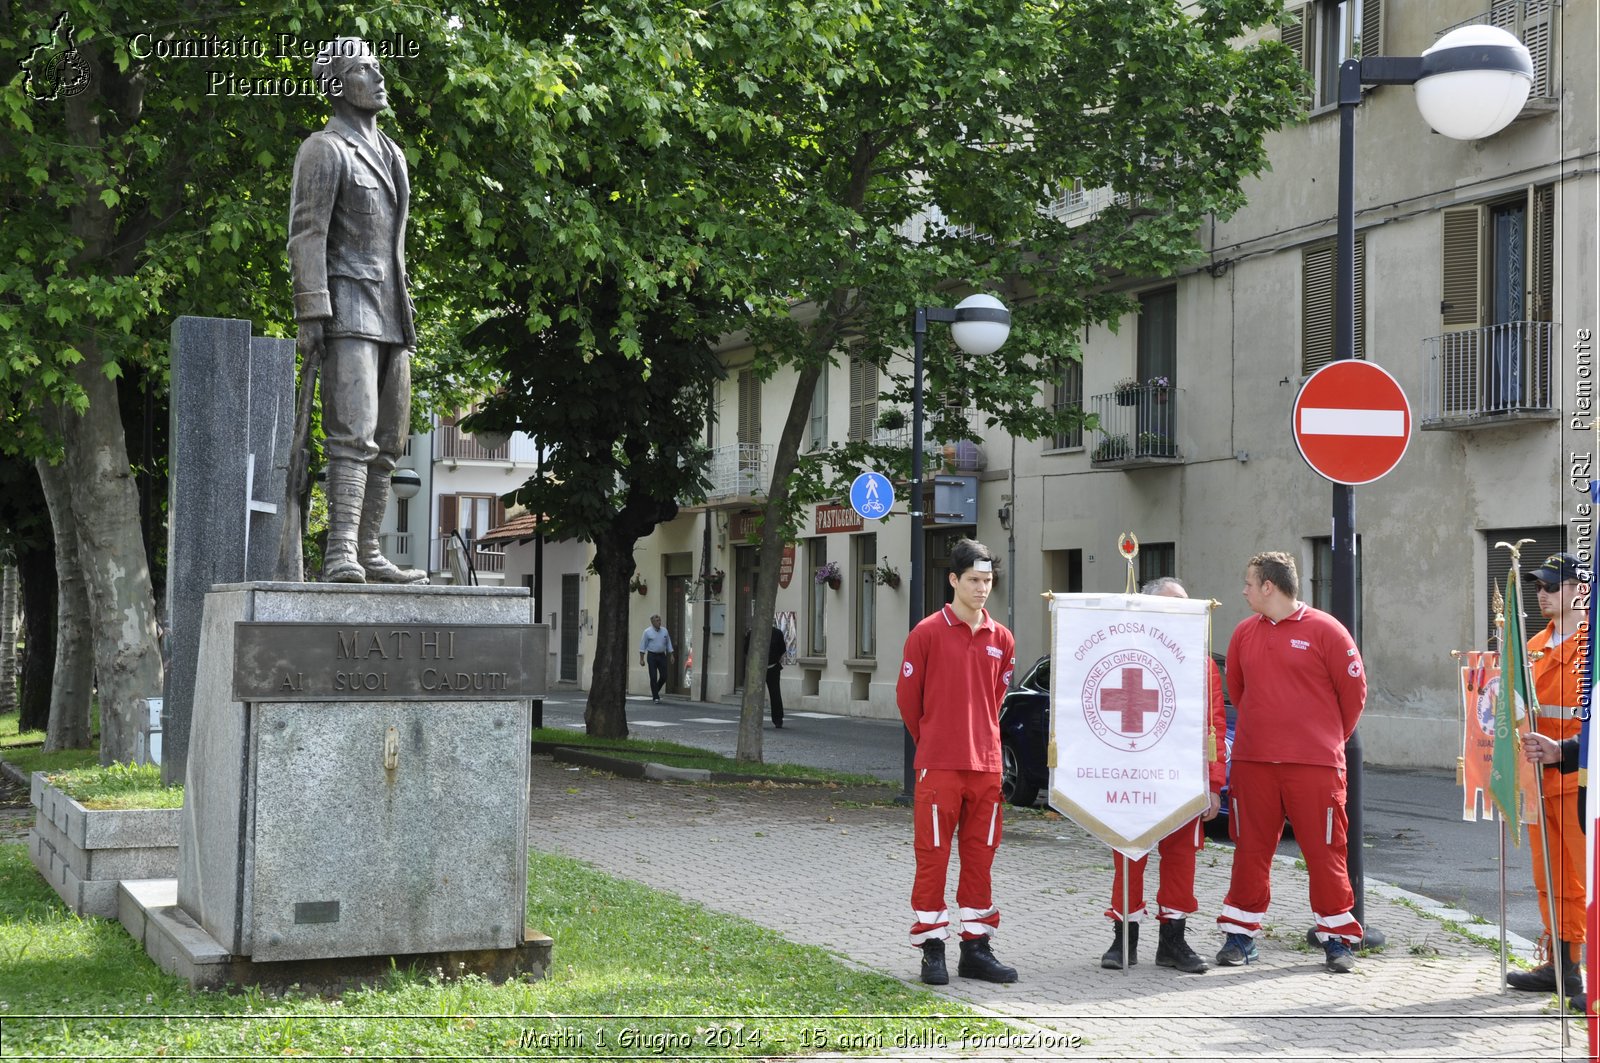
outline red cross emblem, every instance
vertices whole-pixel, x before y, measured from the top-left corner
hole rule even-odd
[[[1080,702],[1086,723],[1099,740],[1119,750],[1137,751],[1149,748],[1159,741],[1171,727],[1175,710],[1174,683],[1162,661],[1144,650],[1127,649],[1112,652],[1091,666],[1084,678]]]
[[[1145,688],[1143,684],[1144,670],[1135,666],[1121,669],[1121,688],[1102,686],[1099,692],[1101,713],[1120,713],[1119,730],[1130,735],[1144,734],[1146,714],[1160,712],[1160,696],[1157,690]]]

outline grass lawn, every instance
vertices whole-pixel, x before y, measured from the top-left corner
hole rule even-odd
[[[47,754],[41,749],[47,735],[41,730],[19,731],[19,713],[0,714],[0,757],[29,775],[34,771],[61,771],[98,765],[99,760],[98,739],[93,749],[58,750]]]
[[[621,739],[598,738],[584,733],[561,728],[539,728],[532,732],[533,742],[547,742],[637,761],[655,761],[675,767],[707,769],[713,771],[768,777],[832,781],[841,785],[889,787],[876,777],[784,763],[757,763],[741,761],[696,747],[671,742],[633,738]]]
[[[118,924],[70,915],[35,872],[20,844],[0,846],[0,1055],[127,1058],[310,1056],[348,1058],[408,1056],[462,1058],[519,1056],[656,1058],[805,1055],[825,1050],[892,1052],[897,1043],[959,1043],[962,1032],[994,1034],[1007,1028],[955,1002],[881,975],[855,971],[821,949],[789,943],[771,931],[605,874],[570,859],[535,853],[530,860],[529,921],[556,941],[552,970],[544,981],[493,985],[473,977],[446,982],[433,973],[393,972],[382,987],[346,993],[341,999],[191,992],[183,982],[162,974]]]

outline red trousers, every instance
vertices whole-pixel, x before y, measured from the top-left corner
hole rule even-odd
[[[1197,911],[1199,906],[1194,889],[1196,858],[1204,843],[1201,821],[1198,817],[1161,839],[1157,847],[1160,857],[1160,882],[1157,893],[1158,918],[1162,921],[1182,919]],[[1130,863],[1121,853],[1113,851],[1114,873],[1110,907],[1105,914],[1109,919],[1139,922],[1146,915],[1143,884],[1148,855]],[[1125,873],[1128,877],[1127,909],[1123,911],[1123,883]]]
[[[914,808],[914,844],[916,871],[911,899],[915,917],[910,942],[917,947],[927,940],[947,938],[949,917],[944,898],[951,844],[959,845],[960,867],[957,891],[962,937],[968,939],[992,935],[999,925],[999,914],[991,899],[991,866],[1002,832],[1000,773],[921,768],[917,774]]]
[[[1230,886],[1218,922],[1223,932],[1258,936],[1270,901],[1270,869],[1285,817],[1292,826],[1310,875],[1310,900],[1319,940],[1338,937],[1353,945],[1362,941],[1363,931],[1351,912],[1355,902],[1347,867],[1346,781],[1343,770],[1321,765],[1233,761],[1230,782],[1230,830],[1236,843]]]

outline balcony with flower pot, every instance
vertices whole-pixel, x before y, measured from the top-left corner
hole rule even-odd
[[[1133,468],[1180,464],[1185,460],[1178,446],[1177,425],[1184,391],[1171,385],[1166,377],[1156,377],[1142,382],[1130,378],[1119,382],[1109,392],[1089,397],[1088,409],[1098,417],[1099,426],[1090,450],[1090,463],[1095,468]]]

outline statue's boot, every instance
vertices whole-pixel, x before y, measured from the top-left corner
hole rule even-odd
[[[364,501],[359,524],[358,551],[359,565],[364,570],[365,582],[395,584],[424,584],[428,582],[427,572],[419,569],[400,567],[383,555],[380,545],[379,534],[390,489],[390,478],[378,470],[369,469],[366,481]]]
[[[329,461],[326,475],[329,521],[321,578],[325,582],[350,583],[366,583],[366,577],[357,556],[357,535],[360,522],[367,475],[367,465],[353,460],[336,458]]]

